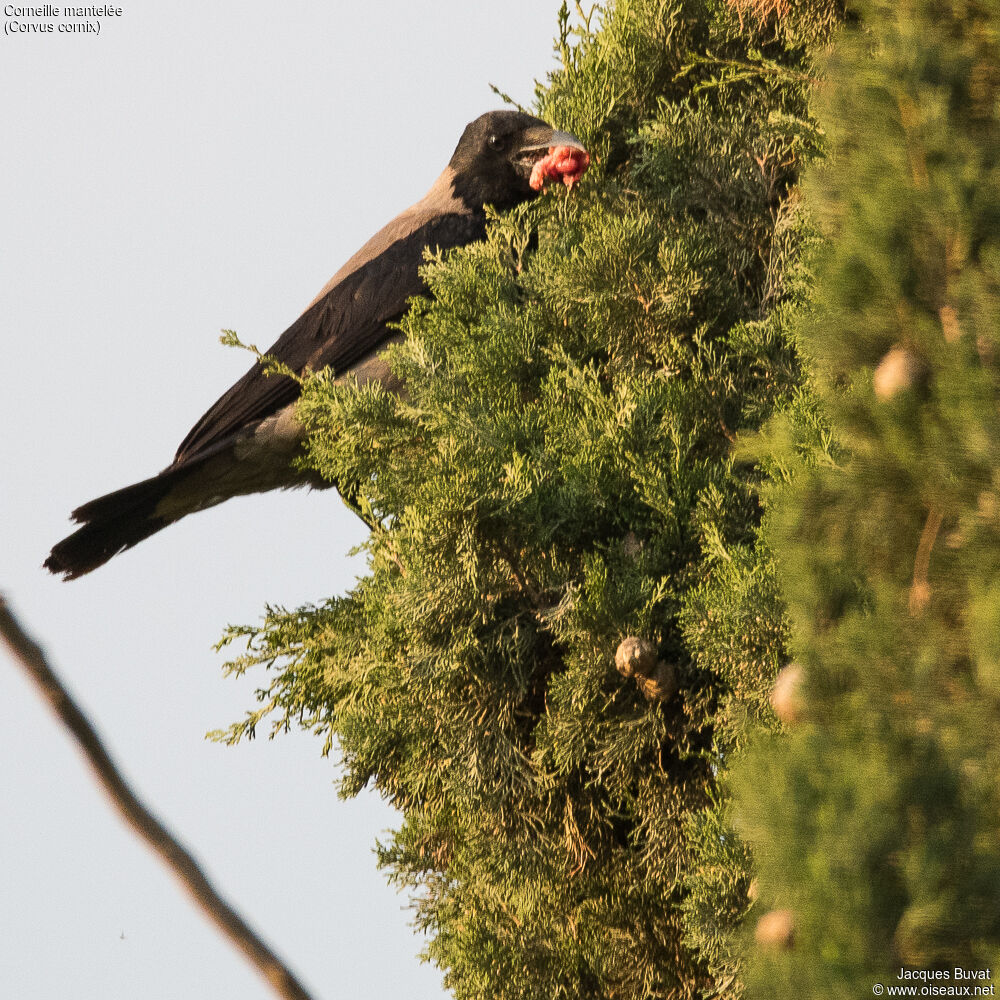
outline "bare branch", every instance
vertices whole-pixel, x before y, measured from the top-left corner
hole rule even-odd
[[[121,775],[94,728],[49,665],[41,649],[23,630],[10,610],[4,597],[0,594],[0,635],[15,659],[26,671],[63,724],[75,738],[99,782],[123,818],[163,860],[198,906],[249,960],[283,1000],[311,1000],[310,996],[292,973],[235,911],[216,891],[191,855],[141,802]]]

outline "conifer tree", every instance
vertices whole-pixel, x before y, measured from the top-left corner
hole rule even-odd
[[[731,932],[748,907],[749,855],[729,830],[720,779],[754,723],[771,716],[766,697],[782,656],[784,629],[772,567],[758,540],[760,464],[733,455],[733,441],[799,399],[800,370],[788,330],[803,294],[800,257],[811,236],[796,195],[798,173],[820,142],[807,108],[813,57],[837,16],[828,3],[730,5],[712,0],[620,0],[592,13],[560,11],[556,69],[537,90],[535,113],[583,138],[594,155],[591,170],[579,186],[492,218],[486,242],[427,260],[425,273],[433,298],[414,301],[390,360],[407,392],[336,385],[328,372],[308,380],[299,412],[311,430],[307,463],[333,480],[369,525],[368,573],[349,594],[296,610],[270,609],[262,626],[232,628],[224,641],[245,638],[250,646],[229,668],[269,667],[260,707],[220,736],[235,742],[266,720],[277,730],[296,724],[315,730],[340,752],[346,796],[372,784],[402,813],[401,827],[379,849],[380,862],[413,899],[417,925],[431,934],[427,951],[458,998],[688,998],[737,992]]]
[[[737,824],[753,849],[759,876],[757,943],[748,942],[751,997],[870,997],[879,984],[899,985],[900,969],[947,972],[933,987],[993,985],[955,978],[953,969],[1000,970],[1000,451],[1000,8],[990,3],[921,0],[901,5],[867,0],[836,46],[820,108],[832,154],[805,189],[825,236],[816,264],[815,299],[798,332],[810,386],[768,440],[776,486],[769,494],[764,535],[779,565],[776,576],[788,608],[795,664],[774,696],[787,733],[761,736],[736,770]]]

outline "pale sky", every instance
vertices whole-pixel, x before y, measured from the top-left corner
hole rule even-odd
[[[279,493],[238,500],[188,518],[79,581],[63,584],[40,568],[50,546],[69,532],[72,507],[162,469],[193,422],[248,366],[247,355],[217,344],[221,327],[264,349],[294,319],[328,278],[371,233],[423,194],[446,163],[466,122],[498,105],[490,81],[526,104],[551,62],[558,0],[453,0],[344,3],[120,0],[125,15],[102,23],[101,35],[7,34],[0,41],[3,130],[0,142],[0,333],[3,349],[0,587],[90,714],[141,795],[192,850],[207,872],[319,998],[442,997],[439,972],[420,963],[406,902],[374,867],[373,841],[397,819],[373,792],[346,803],[336,797],[334,762],[320,758],[321,740],[301,733],[230,749],[204,741],[205,732],[241,717],[260,678],[222,679],[223,656],[211,649],[226,624],[256,621],[267,603],[293,606],[344,591],[364,565],[347,554],[364,533],[334,493]],[[169,876],[107,806],[74,748],[14,666],[1,653],[0,996],[29,1000],[267,998],[271,992],[191,906]]]

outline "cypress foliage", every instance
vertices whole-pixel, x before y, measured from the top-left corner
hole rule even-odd
[[[835,17],[829,3],[799,4],[795,11],[701,0],[621,0],[588,17],[559,13],[558,67],[536,91],[536,113],[582,137],[595,156],[590,172],[572,194],[560,190],[492,220],[486,243],[427,260],[425,273],[434,299],[414,301],[391,363],[408,387],[402,399],[374,387],[338,386],[323,372],[306,382],[300,413],[312,431],[306,462],[336,482],[371,527],[368,573],[348,595],[294,611],[270,608],[262,626],[232,628],[223,642],[244,638],[249,648],[229,669],[270,668],[260,707],[219,737],[237,742],[266,718],[276,730],[302,724],[340,749],[345,796],[372,784],[402,812],[402,825],[379,849],[379,861],[412,896],[417,926],[431,933],[427,951],[458,998],[685,998],[736,991],[730,933],[747,907],[748,853],[728,830],[718,780],[753,723],[764,718],[785,635],[772,570],[757,541],[759,467],[732,457],[732,441],[799,399],[800,373],[787,330],[802,293],[800,257],[810,235],[795,192],[797,173],[819,144],[806,104],[813,56]]]
[[[750,995],[762,998],[871,996],[875,983],[897,984],[901,967],[948,972],[934,987],[976,986],[953,969],[997,970],[1000,947],[1000,723],[1000,244],[1000,11],[995,4],[923,0],[899,5],[871,0],[859,6],[860,21],[839,40],[822,102],[833,155],[806,190],[828,237],[816,261],[816,302],[799,330],[812,388],[825,416],[806,400],[772,437],[774,468],[789,479],[771,494],[765,534],[778,558],[800,681],[784,737],[761,736],[736,773],[738,812],[760,871],[758,945],[749,971]]]

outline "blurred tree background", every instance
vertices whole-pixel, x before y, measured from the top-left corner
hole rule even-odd
[[[859,20],[838,37],[816,108],[829,140],[830,157],[809,175],[804,196],[825,236],[814,259],[814,298],[797,331],[816,405],[785,416],[759,444],[777,484],[769,488],[764,534],[776,559],[796,663],[778,707],[791,724],[785,736],[759,736],[736,770],[737,811],[759,867],[760,907],[773,911],[766,946],[748,950],[753,997],[870,996],[874,982],[895,982],[901,967],[990,970],[1000,956],[1000,725],[1000,294],[1000,10],[995,3],[918,2],[858,4]]]
[[[903,5],[751,0],[619,0],[591,10],[561,8],[554,69],[537,89],[533,112],[584,139],[594,158],[582,183],[493,218],[486,242],[426,260],[431,299],[415,300],[391,358],[406,395],[310,378],[299,410],[311,433],[306,463],[338,483],[370,527],[367,574],[348,595],[296,610],[270,608],[262,625],[230,628],[223,642],[246,641],[229,670],[267,669],[257,708],[217,737],[231,741],[296,725],[316,731],[341,757],[343,795],[374,785],[402,814],[401,826],[379,849],[380,864],[409,892],[428,950],[457,998],[692,998],[702,996],[863,995],[898,962],[989,961],[999,921],[994,700],[1000,692],[1000,464],[997,460],[997,17],[990,5],[918,2]]]

